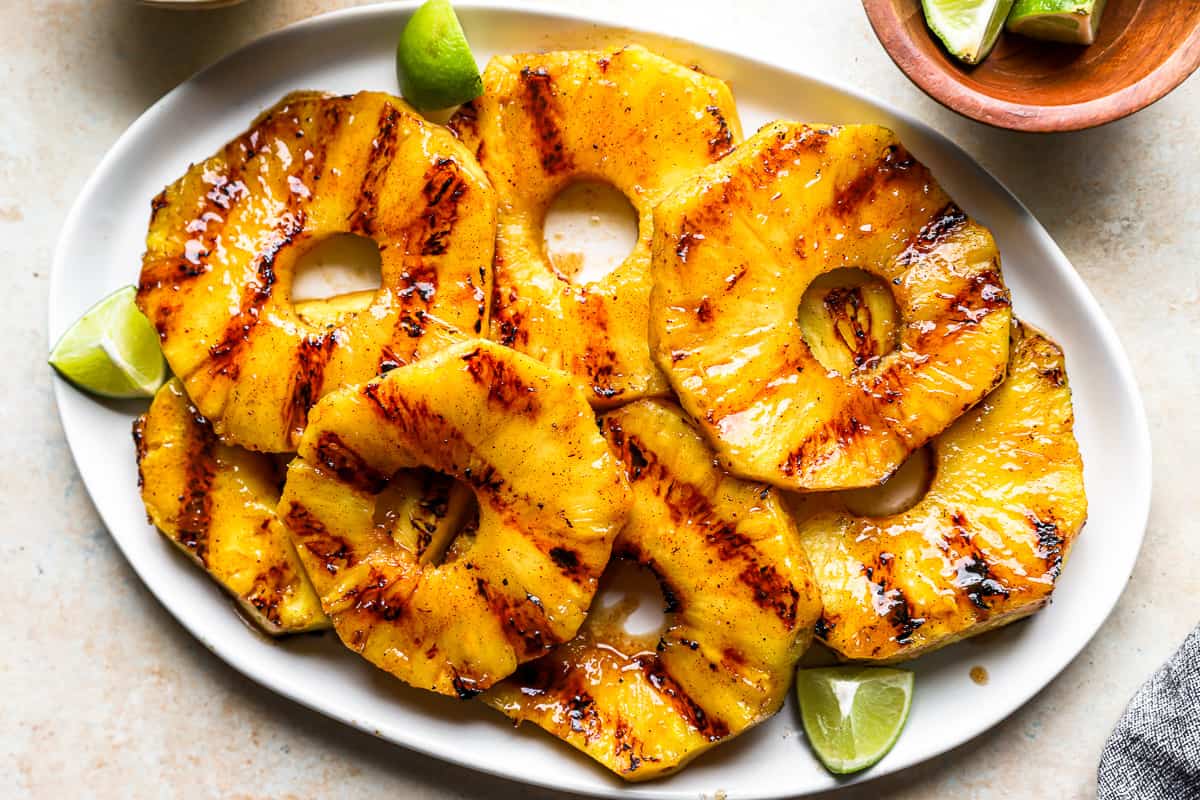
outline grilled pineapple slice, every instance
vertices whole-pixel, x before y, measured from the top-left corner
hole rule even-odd
[[[824,612],[816,634],[845,659],[898,662],[1027,616],[1046,604],[1086,515],[1082,463],[1073,431],[1073,412],[1062,352],[1053,342],[1022,323],[1014,327],[1008,377],[998,388],[933,442],[934,475],[926,496],[908,511],[884,517],[866,517],[853,513],[837,495],[804,497],[798,508],[799,527],[824,603]]]
[[[813,624],[820,614],[819,598],[794,526],[772,489],[730,477],[715,465],[711,449],[676,406],[646,399],[604,415],[601,430],[623,463],[634,491],[634,507],[613,551],[655,572],[668,599],[668,625],[658,642],[640,642],[595,607],[577,637],[545,657],[522,666],[514,676],[493,688],[482,699],[517,721],[531,721],[578,748],[627,780],[642,780],[673,772],[701,753],[775,714],[785,698],[796,662],[810,642]]]
[[[322,629],[331,626],[301,566],[286,530],[276,517],[275,508],[279,495],[280,473],[273,458],[222,444],[186,397],[179,380],[171,380],[159,390],[148,412],[134,424],[142,498],[151,521],[168,539],[204,569],[231,594],[263,630],[274,635]]]
[[[280,508],[304,564],[344,644],[378,666],[417,687],[468,697],[512,673],[520,663],[538,657],[575,635],[585,615],[630,502],[627,482],[598,432],[586,397],[567,375],[495,343],[469,339],[369,383],[330,394],[314,407],[296,460],[290,465]],[[398,470],[424,466],[468,484],[478,504],[478,522],[454,541],[440,565],[434,549],[446,549],[446,535],[424,543],[396,536],[378,510],[384,490],[407,492],[390,479]]]
[[[792,123],[769,124],[729,156],[678,189],[655,209],[650,339],[653,351],[687,410],[698,421],[729,469],[743,476],[801,492],[877,485],[901,464],[908,454],[944,429],[1003,379],[1008,353],[1010,306],[992,236],[960,211],[889,130],[875,126],[814,127]],[[820,365],[798,330],[797,311],[806,288],[819,276],[840,267],[857,267],[879,276],[892,290],[900,316],[897,347],[866,367],[843,375]]]
[[[368,92],[339,97],[303,91],[286,97],[216,155],[196,165],[154,199],[137,302],[159,332],[166,358],[196,405],[224,440],[263,452],[293,451],[312,404],[329,389],[365,382],[381,371],[441,349],[445,326],[430,326],[430,318],[465,331],[486,330],[495,221],[495,196],[471,154],[444,129],[426,123],[396,97]],[[289,301],[294,264],[307,249],[331,235],[353,233],[372,238],[381,248],[382,284],[366,309],[347,314],[333,329],[307,323]]]
[[[727,154],[741,135],[733,99],[727,84],[634,46],[606,50],[557,52],[495,57],[484,72],[484,95],[466,106],[450,124],[476,153],[499,195],[500,217],[495,259],[495,288],[491,338],[573,374],[589,389],[594,406],[610,407],[645,396],[667,395],[669,386],[651,358],[646,338],[652,207],[686,176]],[[577,286],[547,258],[542,222],[554,198],[570,184],[581,179],[606,181],[627,196],[639,216],[639,236],[631,253],[617,269],[599,281]]]

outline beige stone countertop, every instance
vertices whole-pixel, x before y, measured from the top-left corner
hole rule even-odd
[[[219,11],[185,13],[144,9],[131,0],[0,1],[0,72],[4,101],[0,123],[0,262],[3,266],[0,420],[0,586],[6,587],[11,636],[0,649],[0,797],[7,798],[342,798],[550,797],[537,791],[443,764],[344,727],[253,685],[192,639],[140,583],[98,519],[65,445],[45,364],[48,272],[61,223],[77,192],[108,147],[151,103],[199,68],[261,34],[295,20],[354,3],[335,0],[257,0]],[[1044,224],[1097,296],[1129,351],[1146,403],[1154,439],[1155,485],[1149,532],[1133,577],[1109,623],[1059,678],[1000,726],[946,756],[838,797],[1081,798],[1095,794],[1095,767],[1104,740],[1132,693],[1200,620],[1200,583],[1195,519],[1200,515],[1200,415],[1195,414],[1200,368],[1200,77],[1136,117],[1090,132],[1040,137],[994,130],[958,117],[925,97],[894,67],[876,41],[856,0],[722,2],[678,1],[678,34],[731,45],[754,41],[757,55],[805,72],[835,77],[918,116],[957,142],[1008,185]],[[597,5],[636,24],[647,0],[597,0]],[[587,10],[587,0],[541,4]]]

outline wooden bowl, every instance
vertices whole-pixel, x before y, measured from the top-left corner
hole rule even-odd
[[[1107,0],[1096,43],[1087,47],[1040,41],[1004,33],[990,56],[975,68],[962,64],[947,53],[925,23],[920,0],[863,0],[866,13],[881,43],[901,70],[927,94],[960,114],[999,127],[1024,131],[1050,132],[1086,129],[1127,116],[1162,98],[1200,66],[1200,3],[1193,0]]]

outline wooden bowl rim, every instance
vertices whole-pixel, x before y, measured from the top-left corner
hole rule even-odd
[[[893,61],[911,81],[929,96],[960,114],[996,127],[1029,132],[1064,132],[1091,128],[1125,117],[1152,104],[1177,87],[1200,66],[1200,20],[1196,23],[1165,61],[1141,79],[1111,94],[1069,105],[1043,105],[1018,103],[997,98],[964,85],[946,73],[945,67],[924,53],[908,36],[892,0],[862,0],[868,18],[876,35]]]

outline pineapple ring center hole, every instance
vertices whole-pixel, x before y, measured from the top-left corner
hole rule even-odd
[[[932,448],[927,445],[913,452],[889,478],[879,486],[860,489],[846,490],[838,493],[849,510],[854,514],[867,517],[884,517],[906,512],[922,500],[928,492],[934,476],[934,465]]]
[[[639,236],[638,213],[625,195],[607,182],[586,180],[572,183],[559,193],[548,208],[543,224],[544,245],[547,258],[554,269],[569,282],[581,286],[602,280],[618,268],[630,255],[637,244]]]
[[[474,542],[479,522],[479,504],[474,492],[467,484],[452,477],[424,467],[401,470],[375,498],[374,521],[377,530],[389,536],[400,547],[411,553],[421,565],[436,566],[458,560],[466,553]]]
[[[382,263],[378,245],[372,239],[350,233],[332,235],[319,241],[299,256],[294,267],[290,296],[294,310],[305,322],[320,328],[335,324],[347,315],[367,309],[382,284]]]
[[[818,276],[805,291],[798,309],[797,320],[803,337],[814,357],[824,368],[844,376],[874,367],[883,356],[896,348],[899,332],[899,314],[891,288],[881,278],[863,270],[854,268],[839,268]]]
[[[588,624],[598,633],[601,641],[627,640],[637,646],[653,649],[666,628],[667,622],[664,595],[657,579],[649,570],[623,558],[614,558],[602,577],[588,616]]]

